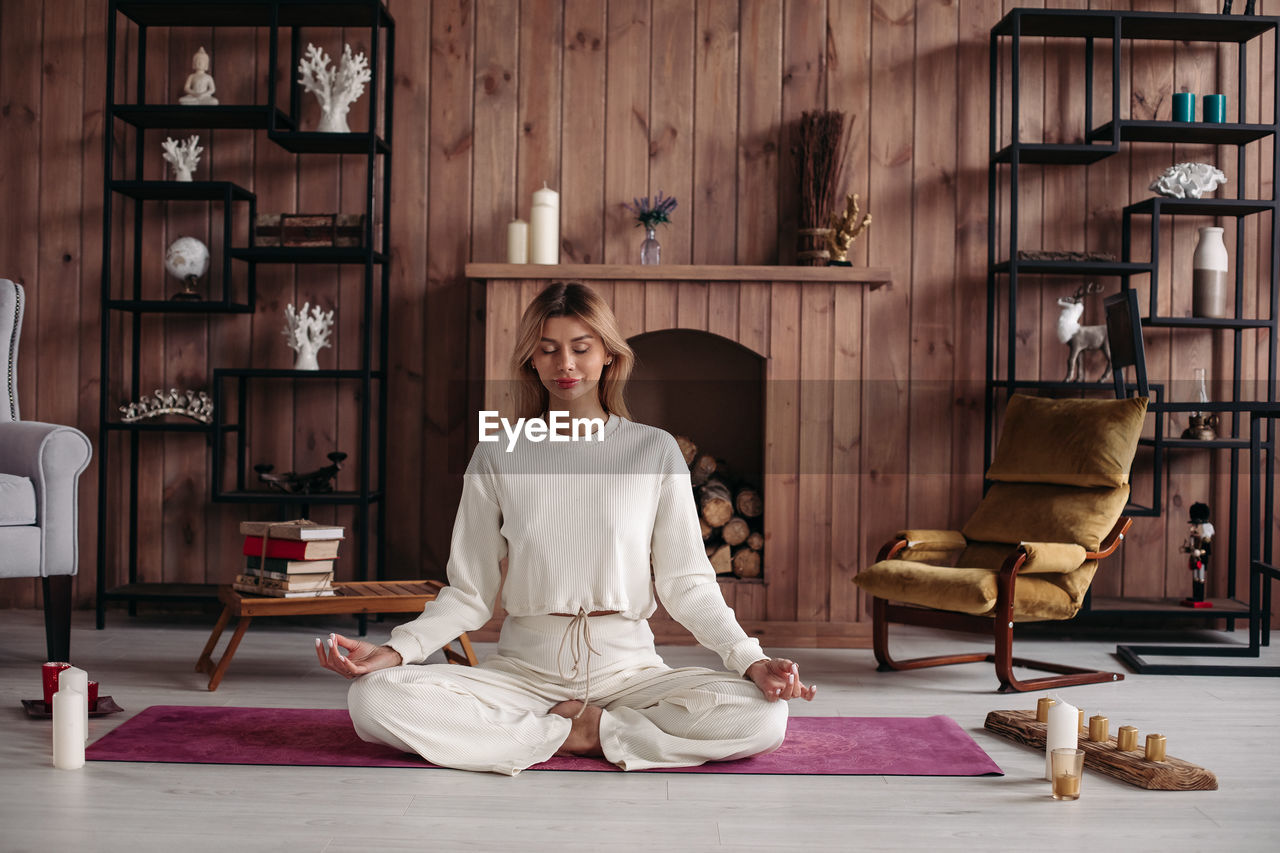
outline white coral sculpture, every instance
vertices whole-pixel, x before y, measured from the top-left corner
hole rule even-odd
[[[353,56],[350,44],[345,44],[340,64],[335,68],[330,68],[330,57],[321,49],[309,43],[304,57],[299,64],[299,81],[307,92],[314,92],[322,108],[322,117],[318,127],[319,132],[351,132],[346,119],[350,106],[364,93],[365,83],[372,79],[368,61],[363,52]]]
[[[1219,169],[1209,164],[1185,162],[1170,166],[1150,184],[1149,189],[1163,196],[1180,199],[1187,198],[1199,199],[1205,193],[1213,193],[1219,185],[1228,182],[1225,174]]]
[[[331,346],[329,339],[333,325],[334,311],[325,312],[318,306],[313,307],[305,302],[299,311],[290,303],[285,308],[285,325],[283,332],[290,348],[298,354],[293,368],[300,370],[319,370],[316,354],[320,349]]]
[[[197,167],[203,149],[198,143],[199,135],[192,135],[185,141],[177,141],[171,138],[167,138],[162,145],[164,152],[163,158],[172,165],[175,181],[188,182],[193,181],[193,172]]]

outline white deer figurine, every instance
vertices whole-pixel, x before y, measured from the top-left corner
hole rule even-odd
[[[1072,296],[1058,299],[1057,303],[1061,309],[1057,327],[1058,340],[1069,347],[1067,373],[1064,382],[1085,381],[1085,374],[1080,362],[1082,354],[1087,350],[1098,350],[1105,356],[1106,363],[1098,381],[1103,381],[1112,367],[1106,325],[1081,326],[1080,319],[1084,310],[1084,297],[1089,293],[1100,292],[1102,288],[1095,283],[1089,283],[1080,287]]]

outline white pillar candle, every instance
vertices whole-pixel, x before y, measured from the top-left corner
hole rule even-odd
[[[88,719],[88,681],[86,671],[73,666],[59,672],[58,685],[59,692],[73,690],[81,694],[85,701],[84,722],[84,737],[87,741]]]
[[[1049,709],[1046,736],[1046,747],[1045,754],[1046,760],[1045,779],[1052,781],[1051,757],[1052,750],[1061,748],[1074,749],[1078,747],[1079,720],[1077,708],[1058,699]]]
[[[529,226],[524,220],[516,219],[509,223],[507,231],[507,263],[514,264],[529,264]]]
[[[87,713],[87,698],[85,694],[72,689],[62,689],[53,695],[53,766],[58,769],[72,770],[82,768],[85,762],[86,719]]]
[[[544,182],[544,187],[533,193],[529,233],[529,262],[536,264],[559,264],[559,194],[555,191],[547,188]]]

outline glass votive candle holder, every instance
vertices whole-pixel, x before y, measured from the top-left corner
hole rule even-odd
[[[1117,732],[1117,744],[1116,748],[1121,751],[1134,751],[1137,747],[1137,737],[1138,731],[1136,727],[1132,726],[1120,726]]]
[[[42,665],[42,683],[45,708],[51,711],[52,705],[52,695],[58,691],[59,672],[72,666],[69,662],[47,662]]]
[[[97,710],[98,697],[99,691],[99,683],[90,679],[87,683],[88,692],[87,697],[87,711],[92,712]]]
[[[1148,734],[1146,739],[1145,756],[1147,760],[1155,762],[1162,762],[1166,760],[1166,737],[1160,734]]]
[[[1037,701],[1036,716],[1037,722],[1047,723],[1048,719],[1048,713],[1049,709],[1052,705],[1056,704],[1056,700],[1048,697],[1042,697]]]
[[[1051,751],[1052,797],[1057,800],[1074,800],[1079,799],[1084,758],[1084,751],[1080,749],[1059,748]]]

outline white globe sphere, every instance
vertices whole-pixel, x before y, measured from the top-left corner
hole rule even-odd
[[[199,278],[207,271],[209,263],[209,251],[206,245],[196,238],[183,236],[177,239],[168,247],[165,257],[165,268],[175,278],[185,281],[192,276]]]

